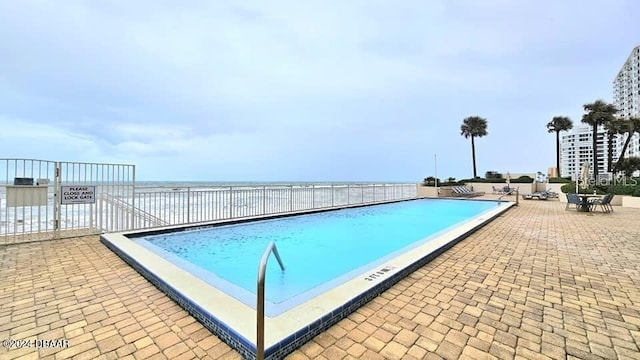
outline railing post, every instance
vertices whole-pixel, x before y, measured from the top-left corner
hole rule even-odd
[[[289,202],[289,212],[292,212],[293,210],[293,185],[290,185],[289,187],[290,191]]]
[[[312,187],[312,200],[311,209],[314,209],[315,207],[315,184],[313,184]]]
[[[233,213],[232,208],[233,207],[232,200],[233,202],[232,193],[232,188],[230,185],[229,190],[228,206],[229,208],[229,217],[227,218],[231,218],[233,217]]]
[[[347,187],[347,205],[350,205],[350,184],[348,184]]]
[[[135,229],[136,228],[135,223],[135,213],[136,205],[135,192],[136,182],[135,169],[135,165],[132,165],[132,186],[131,184],[132,190],[132,198],[131,205],[132,209],[131,220],[131,229]]]
[[[60,234],[61,205],[61,167],[60,162],[55,162],[54,187],[54,203],[53,207],[54,225],[54,239],[59,238]]]
[[[331,207],[334,207],[334,185],[332,182],[331,187]]]
[[[186,203],[187,213],[187,223],[190,223],[190,212],[191,214],[190,207],[191,207],[190,202],[190,187],[187,187],[187,194],[186,198],[187,205]]]
[[[266,208],[266,186],[263,186],[262,193],[262,215],[266,214],[267,213]]]

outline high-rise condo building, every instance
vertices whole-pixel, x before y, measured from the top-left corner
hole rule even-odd
[[[614,104],[619,111],[618,117],[640,117],[640,45],[633,49],[622,67],[618,73],[613,83],[614,95]],[[624,155],[625,157],[634,156],[640,156],[640,136],[635,133]],[[616,161],[621,155],[621,151],[627,136],[617,136],[615,147],[615,157]]]

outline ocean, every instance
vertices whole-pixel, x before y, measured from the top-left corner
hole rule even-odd
[[[14,188],[11,194],[7,194],[7,189],[13,186],[0,186],[0,236],[53,231],[56,220],[61,230],[89,229],[106,232],[149,228],[154,227],[287,212],[416,197],[416,184],[379,182],[238,182],[177,181],[138,181],[134,184],[121,182],[104,183],[90,182],[76,182],[72,185],[96,186],[92,204],[55,204],[54,184],[50,183],[46,189],[34,187],[21,187],[18,191],[26,191],[17,195]],[[37,197],[39,205],[24,205]]]

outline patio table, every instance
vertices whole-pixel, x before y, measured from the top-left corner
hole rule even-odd
[[[577,195],[580,199],[581,200],[577,210],[581,212],[590,212],[590,209],[589,198],[599,198],[603,197],[601,195],[585,194],[577,194]]]

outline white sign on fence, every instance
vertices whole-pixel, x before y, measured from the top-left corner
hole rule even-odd
[[[65,205],[70,204],[95,204],[95,186],[61,186],[61,204]]]

